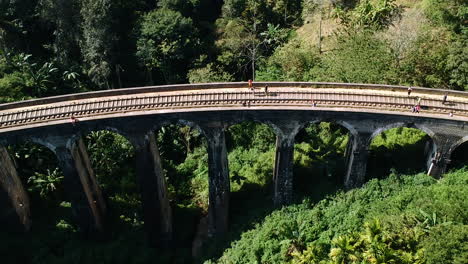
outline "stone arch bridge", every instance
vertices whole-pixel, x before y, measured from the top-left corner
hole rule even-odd
[[[9,207],[1,210],[10,213],[1,217],[17,223],[26,231],[31,227],[29,198],[17,174],[14,162],[4,146],[30,141],[46,146],[55,153],[65,177],[65,187],[71,201],[74,215],[79,226],[85,232],[102,231],[105,227],[106,206],[97,182],[81,137],[91,131],[110,130],[125,136],[135,147],[137,174],[141,189],[145,224],[151,237],[164,241],[170,240],[172,235],[172,218],[159,153],[154,134],[157,129],[167,124],[178,123],[197,128],[203,133],[208,142],[209,170],[209,235],[220,236],[227,231],[230,186],[228,165],[225,141],[225,129],[231,125],[245,121],[253,121],[269,124],[277,135],[274,171],[274,203],[279,206],[290,203],[292,199],[292,172],[294,139],[299,130],[308,124],[325,121],[338,123],[349,130],[350,139],[347,150],[347,169],[343,184],[348,188],[359,187],[364,181],[369,145],[373,137],[388,129],[396,127],[415,127],[425,132],[432,138],[432,147],[427,159],[428,173],[438,178],[444,172],[454,149],[468,140],[468,93],[414,87],[408,95],[408,87],[400,86],[330,83],[270,82],[266,83],[254,83],[255,88],[249,89],[246,83],[225,83],[174,85],[121,89],[59,96],[0,105],[0,197],[6,197]],[[420,113],[413,113],[409,110],[419,102],[422,109]]]

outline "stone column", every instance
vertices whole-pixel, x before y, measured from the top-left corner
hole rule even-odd
[[[446,172],[447,166],[450,162],[451,154],[453,150],[451,148],[460,138],[442,135],[438,135],[433,139],[434,141],[435,147],[432,155],[429,156],[427,163],[429,165],[427,174],[435,178],[439,178]]]
[[[433,159],[436,155],[438,150],[437,151],[437,147],[434,141],[431,139],[430,141],[426,143],[425,149],[426,159],[426,168],[428,172],[431,168]]]
[[[349,142],[351,145],[348,149],[350,150],[346,157],[347,163],[347,168],[344,185],[346,189],[349,189],[359,187],[363,185],[365,180],[366,171],[369,152],[368,148],[368,144],[370,141],[370,133],[362,133],[362,132],[355,135],[350,135]]]
[[[159,151],[154,133],[153,132],[136,140],[136,156],[137,176],[140,186],[144,215],[145,227],[147,230],[151,244],[160,247],[169,247],[172,240],[172,212],[168,197],[167,187],[162,167]]]
[[[274,171],[273,175],[274,189],[274,204],[279,207],[281,206],[290,204],[292,202],[293,192],[293,175],[294,141],[295,135],[284,135],[278,134],[276,140],[276,150]]]
[[[296,134],[297,134],[302,126],[298,121],[291,121],[290,122],[274,124],[276,135],[276,145],[275,164],[273,173],[274,191],[274,204],[279,207],[281,206],[291,204],[293,197],[293,174],[294,142]]]
[[[208,235],[211,237],[219,237],[226,233],[228,228],[229,197],[230,191],[230,183],[228,165],[227,153],[225,141],[224,127],[210,127],[208,128],[204,128],[205,135],[207,136],[208,148],[209,185],[209,200],[208,223]]]
[[[2,146],[0,146],[0,222],[6,231],[16,230],[29,231],[31,226],[31,219],[29,198],[17,173],[14,163],[6,149]]]
[[[80,228],[85,234],[90,235],[96,231],[100,232],[104,231],[105,220],[107,208],[101,191],[95,176],[85,147],[81,138],[70,148],[63,146],[57,146],[55,150],[59,163],[64,175],[65,189],[72,205],[72,210]]]

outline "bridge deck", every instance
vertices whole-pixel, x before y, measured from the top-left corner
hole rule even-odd
[[[209,110],[250,107],[248,109],[273,108],[294,108],[312,107],[312,101],[317,104],[316,110],[324,110],[332,108],[338,111],[349,111],[386,112],[390,111],[405,114],[410,113],[410,109],[420,101],[422,108],[422,115],[440,118],[468,120],[468,93],[450,93],[446,104],[442,101],[443,95],[446,91],[422,89],[414,89],[409,97],[405,88],[398,86],[383,86],[363,85],[349,87],[345,84],[332,87],[305,87],[301,84],[295,87],[289,83],[283,87],[278,83],[268,88],[268,93],[264,94],[264,83],[258,84],[253,93],[244,85],[233,83],[232,87],[227,83],[218,88],[214,84],[201,88],[194,86],[171,89],[148,89],[145,93],[140,92],[121,94],[92,97],[76,99],[72,96],[66,97],[62,100],[54,101],[45,99],[43,103],[26,103],[5,107],[0,112],[0,132],[8,128],[21,129],[25,126],[38,125],[45,125],[57,121],[69,121],[72,117],[77,119],[90,118],[104,118],[121,114],[148,114],[163,110],[176,111],[187,111],[199,109]],[[456,117],[449,117],[451,111]]]

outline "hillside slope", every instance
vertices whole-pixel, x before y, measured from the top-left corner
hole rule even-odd
[[[465,197],[468,192],[468,169],[447,174],[443,179],[437,181],[423,174],[408,176],[393,175],[383,180],[372,180],[362,188],[343,193],[338,193],[316,204],[305,201],[301,204],[288,207],[273,213],[254,229],[243,234],[241,239],[233,243],[215,263],[391,263],[465,263],[468,258],[468,202]]]

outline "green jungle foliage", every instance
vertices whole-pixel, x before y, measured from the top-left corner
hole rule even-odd
[[[77,254],[84,262],[99,259],[99,254],[79,246],[82,240],[73,222],[70,209],[63,183],[63,179],[54,154],[45,148],[30,143],[16,146],[10,150],[15,156],[22,177],[31,194],[34,225],[38,229],[29,234],[34,241],[44,239],[49,242],[44,244],[31,245],[31,255],[38,250],[46,252],[39,261],[68,261],[68,254]],[[184,126],[171,125],[161,128],[156,134],[169,188],[171,203],[175,214],[176,246],[177,254],[166,252],[161,255],[163,259],[183,262],[190,258],[191,242],[196,231],[197,219],[206,214],[208,205],[208,177],[206,141],[200,131]],[[243,123],[229,128],[226,136],[231,182],[232,200],[231,209],[233,230],[226,241],[214,247],[204,248],[207,255],[219,254],[229,241],[238,239],[242,231],[249,229],[271,211],[271,183],[274,160],[274,147],[275,137],[272,129],[265,125],[254,123]],[[107,198],[107,203],[110,211],[108,232],[103,245],[98,247],[120,247],[135,239],[146,246],[142,217],[141,202],[134,167],[135,162],[133,146],[123,137],[110,131],[91,132],[85,139],[91,162],[101,187]],[[319,201],[328,194],[340,188],[344,171],[344,156],[348,140],[347,130],[339,125],[323,122],[305,127],[296,138],[294,162],[295,166],[294,173],[297,199],[307,198],[311,201]],[[371,144],[371,148],[385,148],[384,153],[393,153],[392,159],[404,160],[405,154],[398,151],[400,147],[411,148],[425,137],[424,133],[405,128],[395,128],[378,135]],[[63,247],[72,246],[66,243],[58,248],[49,244],[67,237],[78,248],[74,251]],[[9,246],[12,258],[18,253],[14,243]],[[37,263],[36,259],[27,257],[24,258],[26,263]],[[155,254],[153,249],[145,248],[151,253],[144,253],[149,257]],[[120,261],[120,256],[102,261]],[[24,236],[13,236],[7,239],[24,239]],[[44,238],[48,231],[57,235]],[[49,214],[43,215],[41,210],[47,210]],[[137,260],[129,256],[125,256],[133,262]],[[248,200],[249,206],[244,205]]]
[[[426,163],[432,150],[432,141],[428,135],[422,131],[412,128],[399,127],[387,130],[374,137],[370,145],[367,172],[367,178],[384,178],[392,172],[396,172],[406,174],[411,174],[425,171],[427,167]]]
[[[465,198],[468,187],[468,171],[466,169],[447,174],[442,180],[438,181],[424,174],[406,175],[393,174],[384,180],[371,180],[363,188],[345,192],[339,192],[315,204],[307,200],[300,204],[284,208],[269,215],[253,229],[243,233],[241,239],[233,242],[220,259],[209,263],[466,263],[467,256],[468,220],[468,204]]]
[[[0,254],[3,263],[200,263],[207,259],[223,263],[461,263],[467,259],[466,202],[461,197],[466,191],[466,170],[455,172],[438,182],[422,175],[400,176],[425,172],[427,159],[431,151],[431,139],[422,131],[410,128],[393,128],[376,135],[370,144],[367,179],[372,179],[366,187],[346,193],[341,192],[350,137],[346,128],[334,123],[324,122],[307,126],[297,134],[294,149],[295,201],[304,203],[272,212],[272,184],[276,135],[269,126],[251,122],[231,126],[225,133],[231,181],[230,231],[223,241],[209,241],[203,245],[201,257],[192,258],[192,243],[198,232],[198,225],[208,212],[208,162],[207,143],[203,133],[195,128],[172,124],[155,131],[175,220],[173,249],[153,249],[148,244],[143,221],[141,199],[135,169],[135,148],[121,135],[108,131],[94,131],[83,138],[96,176],[105,196],[110,213],[105,234],[85,239],[74,222],[63,175],[55,155],[47,148],[30,142],[8,147],[31,199],[33,224],[32,232],[27,234],[0,233]],[[0,103],[78,92],[172,83],[260,80],[269,81],[321,81],[395,84],[461,90],[468,90],[468,6],[465,0],[224,0],[135,0],[18,0],[0,2]],[[455,169],[466,165],[466,144],[454,153],[452,165]]]
[[[301,130],[296,137],[296,142],[294,152],[294,183],[295,193],[298,199],[301,197],[308,197],[312,199],[318,199],[342,186],[342,178],[345,173],[345,153],[349,139],[348,132],[345,128],[333,123],[322,122],[322,123],[310,125]],[[320,190],[315,189],[318,184],[322,187]]]
[[[0,88],[2,101],[19,100],[26,98],[90,90],[115,88],[153,84],[244,80],[255,77],[259,80],[362,82],[384,83],[464,90],[467,86],[467,3],[462,0],[445,1],[439,0],[338,0],[286,0],[276,1],[242,0],[217,1],[203,0],[192,1],[172,0],[107,1],[101,0],[40,0],[34,1],[21,0],[0,2],[0,47]],[[317,30],[307,30],[307,23],[312,23]]]

